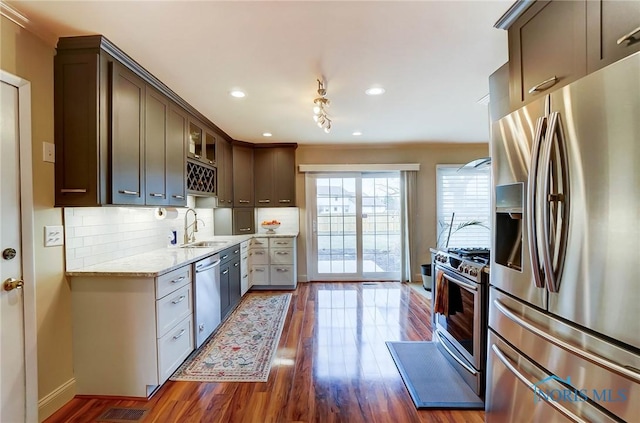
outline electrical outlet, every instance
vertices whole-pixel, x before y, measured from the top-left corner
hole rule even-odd
[[[60,246],[64,244],[64,239],[63,226],[44,226],[44,247]]]
[[[48,162],[54,163],[55,161],[55,144],[46,142],[43,142],[43,161]]]

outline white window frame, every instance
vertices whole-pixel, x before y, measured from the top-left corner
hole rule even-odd
[[[489,229],[491,220],[490,209],[490,201],[491,177],[489,168],[477,169],[461,169],[462,165],[436,165],[436,190],[437,194],[436,205],[436,241],[438,248],[446,248],[447,237],[452,215],[455,211],[452,231],[449,240],[448,247],[477,247],[490,248],[491,239]],[[453,187],[445,187],[444,180],[449,177],[449,184],[457,183],[456,179],[470,178],[467,184],[461,181],[459,186]],[[460,224],[472,220],[479,220],[485,226],[473,225],[457,230]]]

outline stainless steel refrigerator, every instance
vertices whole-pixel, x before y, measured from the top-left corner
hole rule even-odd
[[[494,422],[637,421],[640,411],[640,53],[636,53],[558,90],[492,124],[491,146],[493,187],[492,206],[494,213],[490,284],[486,422]]]

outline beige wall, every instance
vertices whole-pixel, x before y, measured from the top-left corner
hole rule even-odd
[[[429,248],[435,246],[436,236],[436,164],[463,164],[477,158],[489,156],[488,144],[441,144],[425,143],[387,146],[368,145],[362,146],[331,145],[327,146],[299,146],[296,152],[296,167],[301,164],[371,164],[394,163],[420,163],[417,181],[418,203],[416,248],[415,256],[418,262],[414,264],[414,275],[420,273],[419,264],[430,262]],[[298,244],[298,274],[306,278],[307,273],[306,256],[306,231],[305,174],[298,172],[296,178],[296,200],[300,210],[300,236]]]
[[[42,419],[73,397],[72,337],[70,289],[64,277],[63,247],[43,247],[43,226],[63,224],[61,209],[54,208],[54,164],[42,162],[42,143],[54,141],[53,106],[53,60],[55,49],[4,17],[0,17],[1,42],[0,51],[0,68],[31,82],[32,98],[32,159],[35,233],[36,291],[36,307],[38,331],[37,337],[38,349],[38,386]]]

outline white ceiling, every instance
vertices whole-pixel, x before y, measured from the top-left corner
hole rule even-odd
[[[423,142],[486,142],[488,138],[488,106],[479,102],[488,92],[488,76],[508,60],[506,32],[492,27],[514,1],[296,1],[183,1],[13,1],[8,3],[37,26],[58,36],[103,34],[217,125],[234,139],[255,142],[297,142],[301,144]],[[333,126],[330,134],[324,133],[312,120],[312,103],[317,94],[317,78],[324,78]],[[364,90],[375,84],[385,87],[386,94],[376,97],[365,96]],[[227,93],[236,87],[247,92],[245,99],[233,98]],[[272,139],[261,136],[266,131],[274,133]],[[362,131],[361,137],[352,136],[353,131]]]

